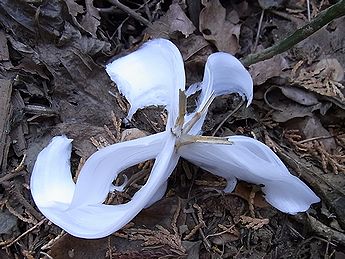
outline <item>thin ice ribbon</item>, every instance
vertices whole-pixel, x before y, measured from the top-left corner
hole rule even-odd
[[[160,133],[134,140],[108,146],[94,153],[86,162],[81,170],[76,185],[73,181],[70,168],[71,140],[64,136],[54,137],[51,142],[38,156],[32,173],[30,187],[36,205],[47,218],[74,236],[86,238],[102,238],[120,229],[129,222],[144,208],[162,198],[166,190],[168,178],[174,169],[180,156],[212,173],[227,179],[228,185],[225,191],[230,192],[234,189],[237,179],[264,185],[262,189],[268,202],[281,211],[292,214],[306,210],[313,204],[320,200],[307,185],[291,174],[277,156],[264,144],[251,138],[242,136],[231,136],[226,138],[209,140],[199,135],[210,103],[215,96],[232,93],[238,93],[247,99],[249,106],[253,95],[252,80],[248,72],[236,58],[226,53],[214,53],[207,59],[203,81],[188,88],[186,92],[187,96],[195,92],[200,91],[197,107],[193,113],[184,115],[182,101],[185,83],[185,77],[183,61],[180,53],[174,44],[165,39],[156,39],[146,43],[138,50],[109,64],[106,69],[112,80],[116,82],[119,90],[127,99],[131,105],[127,119],[130,120],[137,109],[152,105],[164,105],[168,113],[166,130]],[[156,159],[147,182],[127,203],[119,205],[107,205],[103,203],[112,187],[112,182],[120,172],[129,167],[149,159]]]

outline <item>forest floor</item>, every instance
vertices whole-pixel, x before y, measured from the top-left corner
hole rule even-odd
[[[103,67],[115,57],[129,53],[151,38],[164,37],[174,42],[181,52],[185,63],[187,86],[201,81],[207,56],[217,51],[225,51],[241,58],[265,49],[282,40],[332,5],[334,1],[272,1],[268,0],[250,1],[203,1],[126,0],[120,1],[110,0],[0,0],[0,197],[0,258],[255,258],[345,258],[345,82],[344,78],[345,56],[345,17],[338,18],[287,51],[266,60],[248,66],[254,82],[254,101],[248,108],[242,107],[222,124],[223,119],[238,106],[240,99],[236,94],[218,97],[211,106],[203,129],[205,135],[212,135],[218,126],[217,136],[237,134],[255,137],[273,149],[293,174],[301,178],[321,198],[321,202],[312,206],[307,212],[292,216],[280,212],[265,202],[259,187],[241,181],[233,193],[225,194],[221,191],[226,185],[226,181],[182,160],[169,179],[167,192],[163,199],[143,211],[123,229],[103,239],[89,240],[76,238],[66,233],[43,217],[34,203],[30,193],[30,176],[37,155],[53,136],[64,134],[73,139],[72,166],[74,173],[92,153],[104,146],[121,141],[123,135],[132,138],[165,130],[163,108],[148,108],[138,111],[128,126],[121,122],[128,112],[128,104],[106,73]],[[125,193],[113,193],[106,202],[114,204],[125,202],[146,181],[152,162],[127,169],[126,174],[136,180]],[[136,179],[139,171],[146,176]]]

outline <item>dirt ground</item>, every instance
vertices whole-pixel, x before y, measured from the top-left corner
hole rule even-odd
[[[344,88],[345,46],[345,18],[338,18],[287,51],[248,67],[254,82],[254,100],[249,108],[242,107],[229,118],[223,121],[238,105],[240,98],[235,95],[218,97],[211,106],[203,129],[205,135],[222,136],[236,134],[255,137],[273,149],[293,174],[301,178],[321,198],[321,202],[312,206],[307,212],[292,216],[280,212],[265,202],[259,187],[241,181],[232,194],[222,193],[227,182],[181,159],[169,180],[167,192],[163,199],[143,211],[126,227],[106,238],[94,240],[76,238],[66,233],[43,217],[34,203],[30,193],[29,179],[37,155],[53,136],[64,134],[73,139],[72,164],[73,172],[77,172],[85,160],[98,149],[120,141],[125,136],[131,139],[165,130],[163,108],[151,107],[138,111],[129,125],[122,122],[128,111],[129,105],[105,72],[104,65],[115,58],[129,53],[151,38],[163,37],[174,42],[181,52],[185,63],[187,86],[202,80],[204,65],[208,56],[217,51],[224,51],[242,58],[271,46],[303,26],[336,1],[314,0],[279,1],[263,0],[254,1],[136,0],[47,0],[0,0],[0,7],[0,214],[0,258],[260,258],[345,258],[345,92]],[[106,202],[111,205],[125,202],[146,182],[153,161],[149,161],[124,171],[131,181],[125,193],[111,193]],[[193,101],[188,107],[193,108]]]

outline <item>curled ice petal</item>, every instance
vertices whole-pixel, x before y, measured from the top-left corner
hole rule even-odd
[[[166,192],[167,188],[167,184],[168,184],[166,180],[158,189],[156,193],[152,196],[150,201],[145,205],[145,208],[148,208],[149,207],[158,201],[163,198],[163,197]]]
[[[48,146],[39,153],[37,160],[34,166],[30,181],[30,187],[32,195],[38,207],[44,206],[48,206],[55,203],[62,204],[69,204],[72,200],[75,188],[75,185],[72,178],[70,168],[70,160],[72,145],[72,140],[67,138],[66,136],[58,136],[53,138]]]
[[[102,149],[94,154],[87,160],[82,169],[76,185],[72,181],[69,163],[72,142],[65,137],[55,137],[51,143],[38,155],[31,178],[31,187],[34,200],[41,212],[50,220],[74,236],[86,238],[100,238],[117,231],[130,221],[147,205],[158,198],[157,193],[162,194],[161,188],[166,182],[178,160],[178,156],[174,151],[174,140],[169,132],[165,132],[138,139],[116,144]],[[106,197],[113,179],[121,171],[139,162],[157,157],[151,173],[146,183],[133,197],[129,202],[119,205],[108,205],[102,204]]]
[[[147,42],[138,50],[128,55],[118,59],[107,65],[106,70],[112,80],[116,83],[119,90],[126,98],[129,102],[131,106],[127,119],[131,119],[136,110],[151,105],[165,105],[169,113],[169,118],[168,127],[173,126],[178,115],[178,103],[179,89],[184,91],[185,83],[185,76],[183,60],[179,51],[175,45],[169,41],[164,39],[156,39]]]
[[[181,146],[178,151],[182,157],[210,172],[226,179],[231,180],[235,177],[242,180],[260,185],[265,184],[262,189],[265,194],[265,199],[272,205],[281,211],[292,214],[299,212],[306,211],[312,203],[320,202],[320,200],[309,187],[296,177],[290,174],[288,170],[277,156],[267,146],[260,142],[251,138],[242,136],[233,136],[228,139],[234,143],[232,145],[228,145],[197,143]]]
[[[200,98],[201,105],[206,102],[208,98],[212,93],[217,96],[227,94],[233,93],[237,93],[247,98],[247,107],[251,103],[253,96],[253,82],[251,77],[248,71],[247,71],[239,60],[230,54],[222,52],[218,52],[212,54],[209,56],[205,66],[204,77],[201,85],[202,90]]]
[[[237,93],[247,98],[247,107],[251,103],[253,96],[253,82],[249,73],[238,59],[230,54],[222,52],[218,52],[210,55],[206,63],[203,80],[201,83],[192,85],[187,91],[189,95],[198,90],[201,89],[201,93],[197,102],[197,107],[194,113],[190,114],[186,116],[186,121],[188,121],[193,117],[195,112],[199,112],[206,104],[212,96],[219,96],[224,94]],[[197,135],[200,131],[206,116],[206,113],[204,113],[188,134]]]

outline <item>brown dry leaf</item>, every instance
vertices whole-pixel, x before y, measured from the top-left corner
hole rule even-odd
[[[241,216],[240,217],[241,223],[245,225],[246,228],[250,229],[257,230],[266,225],[269,223],[269,219],[268,218],[262,219],[258,218],[254,218],[247,216],[243,215]]]
[[[186,15],[178,3],[174,3],[170,5],[169,10],[149,27],[145,31],[145,32],[155,38],[164,37],[162,38],[167,38],[172,37],[174,33],[178,32],[182,33],[186,37],[187,37],[194,32],[196,28]]]
[[[235,24],[231,22],[226,19],[226,10],[221,4],[218,0],[213,1],[203,0],[202,3],[205,6],[200,13],[200,20],[199,29],[202,33],[205,39],[210,41],[215,44],[215,45],[219,51],[224,51],[233,54],[237,53],[240,47],[239,42],[239,37],[241,26],[240,24]],[[238,17],[236,11],[233,11],[232,14]]]
[[[132,140],[139,138],[148,136],[149,134],[148,132],[141,130],[137,128],[130,128],[132,129],[127,129],[122,132],[121,135],[121,142]]]
[[[264,94],[264,98],[265,102],[268,106],[274,110],[272,113],[272,120],[276,122],[285,122],[291,119],[296,118],[302,118],[306,116],[312,116],[314,111],[319,110],[324,114],[329,107],[328,103],[324,103],[319,102],[313,94],[302,89],[294,87],[284,87],[272,86],[268,88]]]
[[[243,199],[245,199],[249,204],[250,200],[250,195],[252,190],[252,186],[248,184],[243,182],[239,182],[236,186],[234,193],[235,194],[239,196]],[[255,197],[254,198],[254,204],[252,204],[256,207],[263,208],[269,207],[270,206],[266,201],[261,193],[256,193]]]
[[[331,150],[336,148],[336,144],[334,138],[332,138],[330,132],[326,129],[323,126],[320,121],[316,116],[311,116],[313,117],[306,117],[301,123],[297,124],[298,127],[306,139],[308,139],[316,137],[330,137],[327,139],[321,139],[320,141],[326,150],[330,152]]]
[[[194,55],[204,48],[210,44],[200,35],[197,35],[193,34],[188,37],[180,40],[179,45],[178,45],[184,61],[188,60],[189,59]]]
[[[328,77],[332,80],[339,82],[343,80],[344,78],[344,69],[337,59],[333,58],[328,58],[330,59],[323,59],[318,62],[315,67],[315,71],[320,71],[320,76],[327,77]]]
[[[264,83],[269,79],[273,77],[283,76],[282,75],[284,70],[288,68],[289,68],[289,66],[285,58],[282,54],[279,54],[267,60],[265,60],[249,66],[249,71],[253,79],[254,83],[254,85],[260,85]]]
[[[239,230],[233,226],[229,227],[227,227],[221,224],[218,224],[218,226],[221,230],[221,232],[219,233],[212,234],[210,240],[213,243],[217,245],[223,245],[227,243],[235,241],[239,239],[241,235]]]

